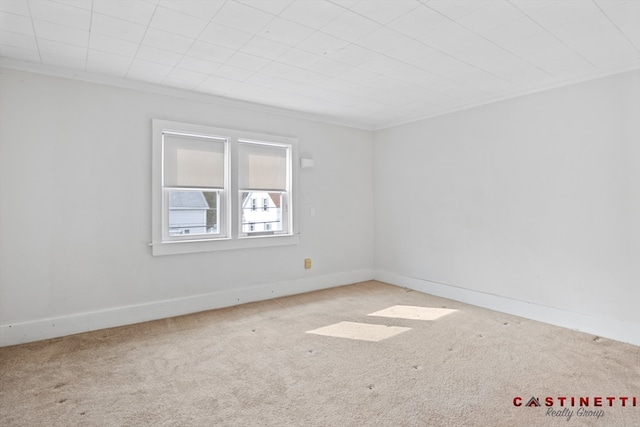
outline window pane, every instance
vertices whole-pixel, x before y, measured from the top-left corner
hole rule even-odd
[[[214,234],[219,234],[218,223],[218,215],[219,195],[217,191],[170,190],[167,190],[168,194],[169,207],[168,224],[170,236]]]
[[[283,147],[248,143],[241,143],[238,145],[239,179],[239,188],[249,190],[262,190],[287,191],[287,148]]]
[[[281,192],[257,192],[240,192],[242,215],[241,230],[243,233],[283,231],[282,201],[283,197]],[[266,201],[266,209],[254,209],[253,203],[257,198]]]
[[[164,186],[224,188],[224,160],[225,140],[221,139],[165,133],[163,137],[164,149]]]

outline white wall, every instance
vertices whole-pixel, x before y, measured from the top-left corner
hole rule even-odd
[[[375,266],[378,279],[524,316],[640,345],[640,72],[636,71],[540,93],[376,132],[375,137]]]
[[[312,121],[206,102],[10,70],[1,70],[0,94],[0,346],[213,308],[365,280],[374,277],[392,283],[629,342],[640,344],[640,73],[633,72],[498,103],[428,120],[372,133]],[[157,257],[150,255],[151,118],[243,129],[300,138],[300,154],[314,157],[315,168],[300,170],[301,194],[308,194],[309,203],[300,202],[300,244],[293,246]],[[313,258],[313,269],[303,270],[303,258]]]
[[[2,70],[0,109],[0,345],[5,345],[301,292],[373,278],[373,152],[370,132],[219,104],[12,70]],[[152,257],[148,244],[151,238],[151,122],[153,118],[237,129],[299,138],[300,153],[314,157],[316,167],[299,171],[300,194],[308,194],[309,203],[300,202],[300,245],[159,257]],[[308,257],[313,259],[313,269],[304,271],[303,260]]]

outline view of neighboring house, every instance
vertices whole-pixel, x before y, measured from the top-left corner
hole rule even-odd
[[[212,221],[210,212],[213,211],[213,216],[215,219],[215,199],[213,200],[214,206],[211,207],[204,192],[200,191],[193,191],[171,190],[169,200],[169,232],[171,236],[190,234],[208,234],[217,232],[216,221]],[[216,193],[212,193],[214,197]]]
[[[246,233],[279,231],[282,230],[281,197],[281,193],[275,192],[246,192],[242,194],[242,231]]]
[[[217,233],[216,202],[216,192],[210,192],[183,190],[171,190],[169,198],[169,232],[171,236],[194,234],[212,234]],[[281,194],[277,192],[244,192],[242,196],[242,233],[282,231]]]

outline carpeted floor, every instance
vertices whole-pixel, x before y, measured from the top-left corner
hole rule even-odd
[[[0,349],[0,426],[466,426],[640,426],[640,348],[376,282],[367,282],[318,292]],[[579,405],[579,397],[589,398],[589,406]],[[525,407],[529,401],[542,407]],[[600,396],[602,406],[594,406]]]

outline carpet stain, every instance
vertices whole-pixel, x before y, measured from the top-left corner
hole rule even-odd
[[[68,400],[65,398],[63,399],[61,399],[56,402],[60,404],[67,402],[66,401]]]
[[[67,385],[67,383],[60,383],[56,384],[53,388],[54,389],[58,389]]]
[[[602,338],[598,337],[600,336],[595,336],[592,340],[592,341],[597,342],[603,341],[602,340]]]

